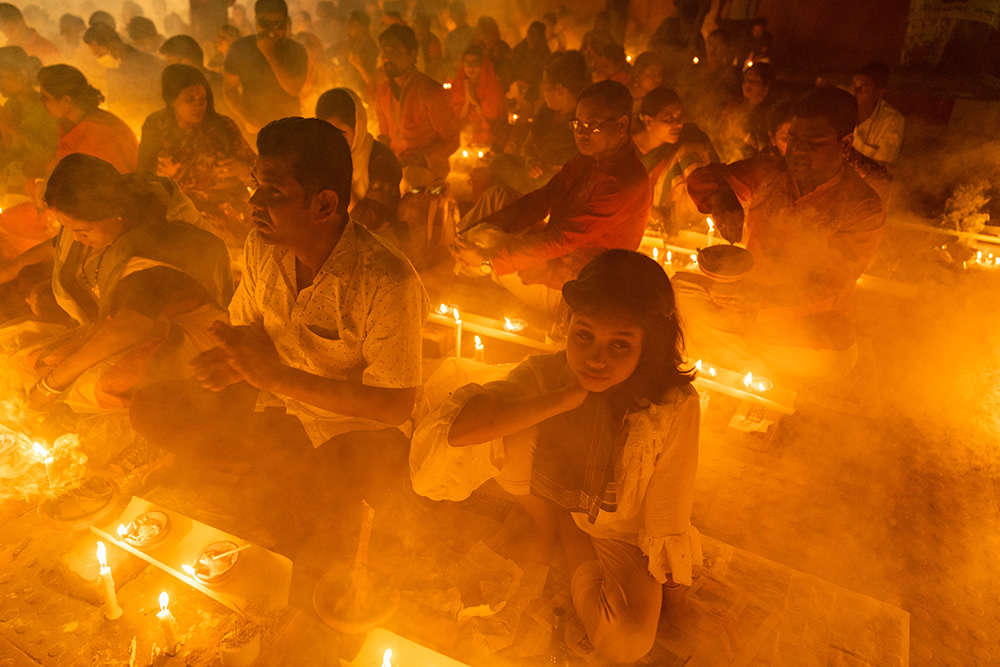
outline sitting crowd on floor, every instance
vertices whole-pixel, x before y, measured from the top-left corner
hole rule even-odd
[[[492,479],[532,521],[530,559],[546,566],[560,553],[569,569],[571,599],[589,642],[577,649],[617,662],[637,661],[652,648],[663,604],[673,604],[701,561],[700,534],[691,524],[701,410],[691,358],[704,358],[792,384],[827,384],[849,376],[859,357],[853,294],[883,235],[892,168],[902,145],[904,117],[886,101],[890,69],[876,62],[856,70],[849,86],[784,90],[760,29],[741,45],[722,29],[711,33],[695,59],[657,29],[638,58],[627,57],[612,16],[601,13],[577,50],[569,50],[555,13],[529,23],[513,49],[490,15],[470,24],[462,0],[454,0],[439,17],[384,12],[377,37],[363,9],[339,18],[333,6],[294,35],[286,0],[255,0],[252,25],[235,25],[237,13],[200,17],[162,43],[153,24],[129,22],[126,38],[106,12],[60,18],[59,40],[46,39],[13,4],[0,3],[0,96],[0,271],[7,321],[0,329],[8,385],[23,393],[30,409],[76,415],[127,414],[134,431],[183,465],[271,471],[264,493],[324,498],[337,478],[340,452],[393,452],[420,496],[460,501]],[[504,292],[550,322],[558,352],[529,356],[507,373],[483,370],[413,421],[425,369],[423,333],[430,304],[419,269],[443,265],[470,285]],[[703,224],[710,215],[723,241],[747,248],[755,265],[741,281],[721,282],[696,272],[675,273],[638,251],[646,235],[667,240]],[[463,146],[483,162],[472,171],[473,197],[458,206],[449,190]]]

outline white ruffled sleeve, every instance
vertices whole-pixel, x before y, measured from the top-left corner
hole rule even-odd
[[[655,461],[653,473],[643,499],[642,522],[638,545],[649,558],[649,571],[658,582],[665,583],[669,572],[677,584],[692,585],[692,567],[702,564],[702,553],[699,533],[690,523],[697,466],[700,412],[699,397],[692,387],[686,387],[675,404],[670,407],[674,413],[663,435],[663,447]]]

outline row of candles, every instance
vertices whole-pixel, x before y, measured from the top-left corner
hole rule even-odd
[[[100,579],[105,601],[104,614],[107,619],[114,620],[122,617],[123,611],[117,600],[115,585],[110,567],[107,563],[106,548],[103,542],[97,541],[97,557],[100,567]],[[178,627],[175,619],[169,608],[169,596],[165,591],[160,593],[159,598],[160,610],[157,615],[165,645],[164,652],[168,655],[175,655],[180,642]]]
[[[446,316],[450,313],[454,319],[455,325],[455,358],[462,358],[463,324],[460,311],[456,306],[452,306],[442,303],[438,308],[438,313],[442,315]],[[525,321],[520,319],[512,319],[508,317],[504,317],[503,330],[508,333],[521,333],[527,326]],[[474,335],[475,347],[474,360],[478,362],[484,362],[485,347],[479,335]]]
[[[764,393],[768,391],[773,387],[773,383],[769,379],[755,375],[749,370],[743,378],[742,383],[747,390],[759,393]],[[699,374],[703,374],[711,378],[716,378],[718,375],[718,370],[713,366],[698,359],[694,365],[695,369]]]

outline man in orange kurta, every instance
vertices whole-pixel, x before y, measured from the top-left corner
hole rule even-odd
[[[724,237],[732,242],[743,238],[756,263],[747,278],[725,285],[695,278],[678,280],[678,291],[683,293],[681,310],[689,329],[689,348],[693,354],[718,363],[805,380],[832,380],[849,372],[857,359],[854,307],[854,286],[874,255],[884,230],[884,212],[880,198],[845,161],[857,115],[857,106],[850,95],[836,89],[813,89],[795,103],[788,148],[783,162],[767,159],[750,159],[727,165],[709,165],[694,172],[688,180],[688,191],[701,212],[713,215]]]
[[[383,75],[376,89],[376,107],[380,135],[384,136],[404,169],[404,176],[408,176],[407,168],[426,168],[434,179],[445,179],[449,171],[449,157],[459,148],[459,132],[451,103],[451,97],[440,84],[416,69],[418,45],[413,30],[407,26],[397,24],[389,27],[379,38],[383,63]]]

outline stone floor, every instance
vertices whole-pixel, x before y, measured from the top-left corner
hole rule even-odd
[[[745,434],[728,427],[737,401],[713,394],[704,417],[701,460],[693,520],[709,541],[836,589],[874,600],[909,613],[909,661],[914,665],[977,665],[1000,661],[1000,608],[996,581],[1000,578],[1000,488],[997,484],[1000,444],[1000,350],[994,294],[999,284],[990,276],[965,275],[923,284],[916,302],[861,295],[861,328],[870,341],[868,356],[854,380],[823,393],[804,393],[795,415],[783,418],[767,436]],[[94,603],[68,596],[50,576],[57,560],[83,538],[41,528],[30,504],[8,500],[0,504],[0,665],[127,665],[130,638],[138,637],[138,665],[144,665],[157,634],[152,592],[168,586],[188,641],[183,656],[157,659],[156,665],[217,665],[214,648],[231,614],[151,568],[141,570],[120,591],[126,616],[113,624],[103,619]],[[400,538],[377,531],[373,543],[384,552],[411,554],[411,567],[441,576],[440,562],[415,556],[421,540],[434,533],[448,535],[440,544],[457,553],[480,540],[489,541],[493,528],[504,523],[506,508],[486,503],[473,511],[489,520],[471,524],[458,513],[418,503],[383,514],[394,524],[419,528]],[[342,644],[306,615],[298,613],[280,620],[281,631],[261,664],[293,664],[294,646],[311,645],[315,664],[334,664]],[[478,285],[453,284],[444,271],[428,280],[435,303],[445,298],[473,311],[531,316]],[[207,495],[204,510],[222,522],[235,518],[218,508],[232,489],[220,485]],[[783,649],[770,634],[749,664],[768,666]],[[881,662],[840,650],[836,659],[796,664],[906,664]],[[487,341],[487,361],[513,361],[521,351]],[[781,637],[796,637],[790,621]],[[753,592],[757,599],[768,598],[767,590]]]

